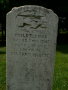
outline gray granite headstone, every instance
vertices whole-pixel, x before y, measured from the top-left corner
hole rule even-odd
[[[7,44],[6,42],[7,48],[7,90],[51,90],[52,85],[52,81],[54,68],[54,62],[56,47],[57,30],[58,24],[58,17],[52,10],[44,8],[44,7],[32,5],[24,5],[26,6],[16,7],[14,8],[8,13],[6,17],[7,17],[6,31],[7,33]]]

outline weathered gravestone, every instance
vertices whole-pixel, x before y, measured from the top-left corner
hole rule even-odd
[[[7,15],[7,30],[6,28],[7,34],[7,90],[51,90],[52,82],[54,67],[54,60],[56,48],[57,29],[58,25],[58,18],[56,14],[51,10],[43,7],[31,5],[26,5],[21,7],[13,8]]]

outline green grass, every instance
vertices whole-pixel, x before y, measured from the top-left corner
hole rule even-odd
[[[54,90],[68,90],[68,45],[61,45],[57,47],[56,60],[55,65],[54,76],[53,89]]]
[[[5,70],[6,66],[6,57],[5,50],[6,52],[5,47],[0,47],[0,90],[7,90],[5,89],[6,87],[6,68]]]
[[[68,90],[68,45],[59,45],[57,49],[56,58],[55,66],[54,75],[53,88],[53,90]],[[0,90],[6,90],[6,68],[5,70],[6,66],[6,60],[5,51],[5,47],[0,47]]]

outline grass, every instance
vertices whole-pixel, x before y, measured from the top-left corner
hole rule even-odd
[[[0,90],[7,90],[5,89],[6,87],[6,68],[5,70],[6,66],[6,56],[5,52],[6,54],[5,50],[6,52],[5,47],[0,47]]]
[[[56,58],[55,66],[54,77],[53,86],[53,90],[68,90],[68,45],[60,45],[57,47]],[[0,90],[7,90],[5,89],[6,87],[6,68],[5,70],[6,66],[6,60],[5,51],[5,47],[0,47]]]
[[[57,47],[56,60],[55,65],[54,76],[53,89],[54,90],[68,90],[68,45],[61,45]]]

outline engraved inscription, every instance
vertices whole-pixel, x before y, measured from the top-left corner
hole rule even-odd
[[[47,25],[46,27],[47,22],[43,20],[42,21],[42,17],[38,15],[37,16],[35,15],[24,15],[18,14],[16,17],[18,22],[17,23],[17,29],[15,33],[14,32],[14,37],[15,45],[17,49],[17,50],[12,51],[11,53],[14,55],[27,56],[42,57],[44,57],[48,56],[46,57],[50,56],[47,54],[49,54],[47,50],[48,48],[47,47],[47,43],[49,43],[49,40],[47,36],[47,29],[46,31],[47,27]],[[46,49],[47,52],[45,52]],[[43,50],[42,48],[43,46]]]

